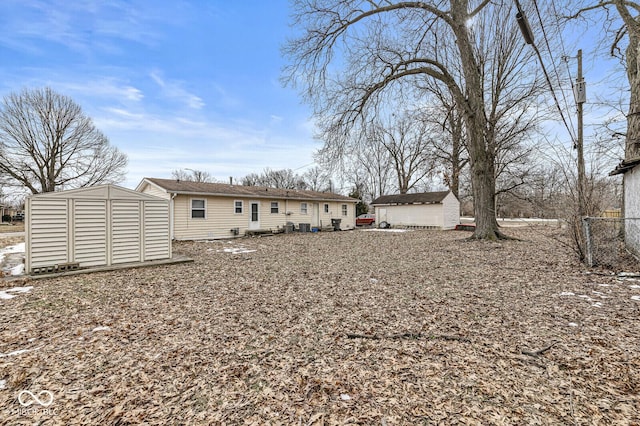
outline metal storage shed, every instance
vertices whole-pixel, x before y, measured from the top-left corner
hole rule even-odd
[[[26,199],[25,236],[25,266],[28,273],[113,265],[171,258],[171,241],[169,231],[169,201],[113,185],[101,185],[92,187],[33,195]]]

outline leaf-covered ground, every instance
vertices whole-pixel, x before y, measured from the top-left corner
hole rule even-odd
[[[563,244],[555,227],[508,229],[522,241],[470,242],[464,232],[417,231],[402,233],[363,231],[287,235],[229,241],[174,243],[174,250],[193,257],[195,263],[31,281],[32,290],[0,302],[0,424],[198,424],[393,425],[436,424],[581,425],[640,424],[640,281],[603,274],[587,273]],[[21,390],[52,392],[55,401],[46,408],[35,403],[26,410],[17,401]]]

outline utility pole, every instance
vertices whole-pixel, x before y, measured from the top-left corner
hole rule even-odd
[[[576,143],[578,168],[578,202],[579,216],[582,220],[587,214],[586,201],[586,177],[584,155],[583,130],[584,125],[583,120],[583,105],[586,101],[586,84],[583,77],[582,70],[582,51],[580,48],[577,55],[578,68],[576,84],[574,87],[574,94],[577,106],[577,139]]]

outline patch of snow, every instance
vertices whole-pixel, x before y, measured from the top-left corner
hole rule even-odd
[[[640,301],[640,296],[632,296],[631,299],[635,301]]]
[[[594,302],[596,303],[592,304],[592,308],[593,307],[601,308],[602,307],[602,303],[600,302]]]
[[[232,247],[228,248],[225,248],[221,250],[217,250],[217,252],[221,252],[220,251],[228,253],[236,254],[249,253],[255,252],[258,250],[243,248],[245,247]]]
[[[573,327],[577,327],[578,325],[578,324],[573,322],[569,322],[568,325],[568,326]]]
[[[617,275],[620,277],[637,277],[640,275],[636,272],[622,272]]]
[[[340,396],[341,400],[346,401],[351,400],[351,397],[347,394],[341,394]]]
[[[573,296],[576,294],[572,292],[562,292],[558,295],[563,296]]]
[[[372,228],[370,229],[363,229],[360,231],[365,232],[383,232],[400,233],[409,232],[412,230],[404,229],[384,229],[376,228]]]
[[[93,329],[92,332],[105,331],[111,330],[109,326],[98,326]]]
[[[0,299],[10,299],[15,297],[17,295],[9,293],[26,293],[30,292],[33,288],[33,286],[28,286],[24,287],[16,287],[0,291]]]
[[[582,298],[590,302],[591,301],[592,301],[591,297],[590,297],[587,295],[578,295],[578,297]]]
[[[629,288],[632,289],[640,289],[640,285],[630,285]]]
[[[21,253],[25,253],[25,243],[23,242],[12,246],[5,247],[0,249],[0,262],[1,264],[4,260],[6,254]]]
[[[32,349],[25,349],[13,351],[5,354],[0,353],[0,358],[6,357],[19,355],[28,352],[33,351],[38,349],[40,348],[36,348]]]
[[[598,284],[599,286],[604,287],[609,287],[612,285],[608,284]]]
[[[374,278],[370,278],[369,282],[370,280],[370,284],[371,283],[373,284],[378,283],[378,279]]]
[[[12,276],[22,275],[24,272],[25,265],[22,263],[19,264],[15,266],[16,267],[11,268],[10,272]]]
[[[6,385],[7,381],[3,379],[4,380],[0,380],[0,390],[2,390],[6,389]]]

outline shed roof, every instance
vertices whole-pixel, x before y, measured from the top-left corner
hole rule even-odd
[[[35,194],[28,197],[33,199],[46,198],[52,198],[65,199],[72,198],[95,199],[112,199],[157,200],[161,198],[111,184],[102,184],[93,186],[67,190]]]
[[[408,194],[384,195],[372,201],[371,205],[409,204],[437,204],[442,202],[449,193],[449,191],[439,191],[437,192],[414,193]]]
[[[640,158],[636,158],[634,159],[621,161],[619,165],[612,171],[608,174],[611,176],[619,174],[623,174],[631,170],[640,164]]]
[[[269,187],[236,185],[220,183],[212,183],[185,181],[172,179],[149,178],[144,178],[137,188],[139,191],[144,186],[145,182],[156,186],[169,193],[199,195],[261,198],[280,199],[293,199],[315,201],[327,201],[358,202],[356,199],[334,193],[303,190],[273,188]]]

